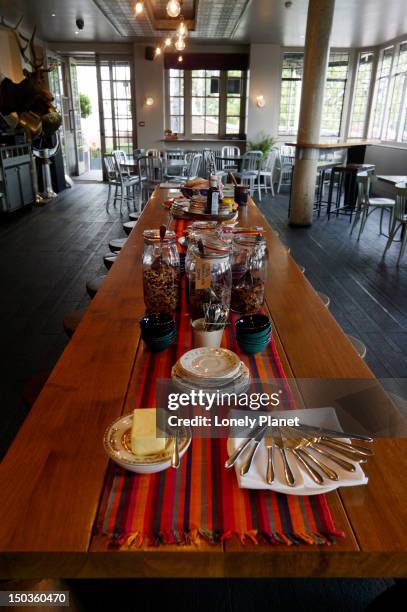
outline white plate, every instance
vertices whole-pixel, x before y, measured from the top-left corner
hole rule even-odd
[[[221,348],[213,348],[201,347],[189,351],[182,356],[179,360],[179,365],[186,375],[192,376],[199,379],[206,378],[230,378],[236,375],[239,371],[241,362],[238,356],[233,352],[227,349]]]
[[[105,451],[113,461],[125,469],[134,472],[144,474],[150,474],[165,470],[170,467],[173,445],[172,439],[168,438],[165,450],[159,453],[141,456],[137,456],[131,452],[131,433],[133,414],[129,414],[118,419],[106,429],[103,442]],[[191,431],[181,427],[179,441],[179,454],[180,458],[185,454],[191,442]]]
[[[348,472],[325,457],[307,449],[312,454],[335,471],[339,477],[339,481],[332,481],[325,477],[323,485],[316,484],[306,472],[301,468],[291,452],[287,449],[287,457],[295,478],[296,486],[291,487],[286,483],[280,450],[274,446],[274,461],[275,479],[272,485],[268,485],[265,480],[267,465],[267,450],[262,441],[258,448],[249,473],[242,477],[240,473],[240,467],[247,457],[247,448],[235,464],[236,475],[241,488],[258,489],[267,489],[277,492],[292,495],[315,495],[329,492],[340,487],[355,486],[367,484],[368,480],[359,463],[353,462],[349,459],[345,459],[356,466],[355,472]],[[296,410],[272,412],[275,417],[286,417],[299,416],[301,422],[316,426],[317,425],[342,430],[333,408],[322,408],[320,409]],[[231,455],[234,451],[245,439],[241,438],[229,438],[227,444],[228,454]],[[233,416],[242,411],[231,411]],[[334,450],[330,451],[335,454]]]
[[[236,377],[224,379],[209,379],[196,380],[186,379],[183,374],[183,373],[178,370],[177,364],[172,368],[171,377],[174,382],[175,383],[184,390],[189,391],[193,388],[207,390],[213,389],[230,392],[238,393],[242,393],[247,389],[250,384],[251,377],[248,368],[242,363],[239,371]]]

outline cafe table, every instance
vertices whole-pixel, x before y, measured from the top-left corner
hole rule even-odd
[[[94,527],[105,488],[109,462],[102,445],[104,431],[118,417],[133,410],[146,350],[140,338],[139,318],[145,312],[141,285],[141,260],[143,249],[143,231],[167,222],[168,212],[161,204],[170,196],[168,190],[156,188],[134,229],[20,429],[0,467],[0,578],[5,579],[41,578],[150,577],[365,577],[370,576],[407,577],[407,494],[406,490],[407,444],[405,437],[375,439],[373,456],[364,467],[370,481],[366,486],[339,489],[326,494],[335,527],[346,535],[331,545],[292,545],[245,542],[233,537],[212,543],[200,538],[194,544],[142,545],[136,547],[112,546]],[[239,224],[249,226],[264,226],[267,230],[270,269],[265,306],[272,318],[274,340],[297,406],[315,406],[313,387],[305,384],[303,379],[365,379],[376,384],[373,374],[354,350],[351,343],[252,200],[239,211]],[[406,436],[405,423],[383,392],[382,411],[371,415],[399,434]],[[326,405],[319,393],[320,406]]]
[[[405,175],[377,175],[376,177],[378,181],[379,180],[389,184],[393,186],[395,186],[399,183],[407,183],[407,176]]]

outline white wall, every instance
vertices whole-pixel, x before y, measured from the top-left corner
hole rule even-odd
[[[164,72],[163,61],[162,57],[158,58],[153,61],[145,60],[145,44],[142,45],[134,44],[134,63],[135,85],[136,108],[137,140],[139,148],[159,148],[161,144],[160,141],[164,136],[164,113],[165,105]],[[151,107],[144,104],[147,97],[153,97],[154,103]],[[140,122],[144,122],[146,126],[140,126]]]
[[[13,34],[9,31],[0,29],[0,73],[3,73],[7,77],[16,82],[23,80],[22,67],[22,62],[19,49]]]
[[[262,132],[277,138],[279,113],[280,93],[281,49],[280,45],[264,44],[253,44],[250,48],[250,74],[248,96],[248,104],[247,135],[249,140],[254,139]],[[263,94],[266,104],[264,108],[258,108],[256,104],[256,97]]]

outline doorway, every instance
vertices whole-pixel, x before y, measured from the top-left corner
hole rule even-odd
[[[80,115],[81,131],[81,142],[77,142],[78,156],[81,162],[79,172],[77,179],[82,180],[99,181],[103,181],[102,164],[102,153],[99,105],[98,85],[96,64],[84,64],[76,63],[77,98],[80,102],[77,111]]]
[[[135,122],[132,95],[133,86],[132,65],[130,58],[114,58],[96,55],[94,59],[70,59],[71,92],[73,102],[77,157],[77,180],[101,181],[104,177],[103,156],[119,149],[131,156],[135,145]]]

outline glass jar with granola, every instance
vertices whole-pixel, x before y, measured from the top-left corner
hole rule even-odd
[[[180,296],[180,259],[176,244],[176,234],[172,231],[167,231],[161,245],[160,240],[160,233],[158,229],[144,230],[144,247],[142,264],[144,299],[146,312],[166,312],[171,313],[178,308]]]
[[[234,237],[232,260],[232,283],[231,306],[232,310],[244,314],[252,314],[258,311],[264,302],[265,290],[267,279],[268,255],[267,244],[265,238],[261,233],[253,234],[239,234]]]

